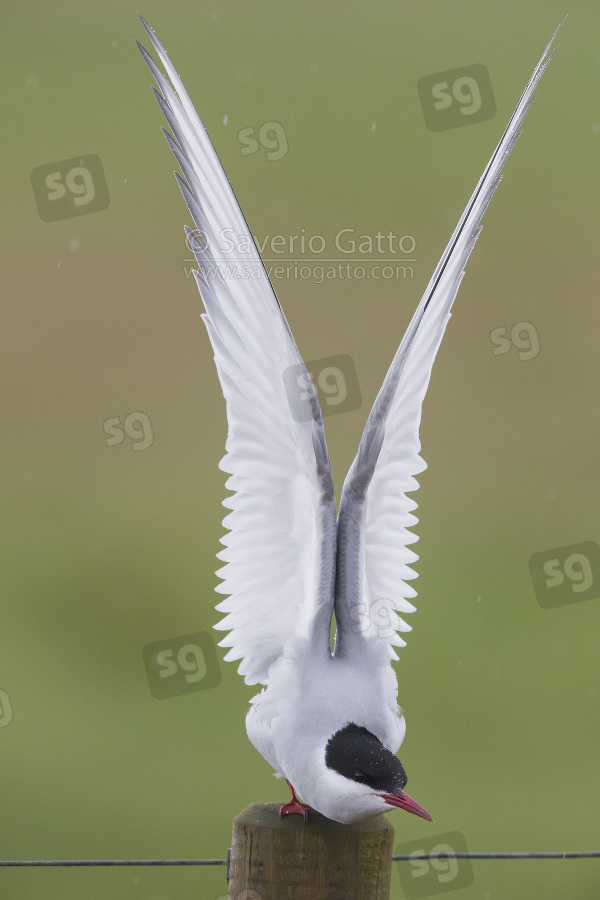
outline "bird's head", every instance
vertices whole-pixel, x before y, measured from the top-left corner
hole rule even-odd
[[[401,762],[366,728],[351,723],[335,733],[326,744],[325,761],[327,771],[328,793],[335,813],[329,817],[347,824],[390,811],[390,807],[399,808],[431,821],[432,817],[404,791],[407,777]]]

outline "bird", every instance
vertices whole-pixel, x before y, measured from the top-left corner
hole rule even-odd
[[[184,227],[198,266],[194,273],[205,310],[203,315],[227,409],[226,453],[218,466],[227,474],[223,545],[217,592],[226,596],[215,608],[226,616],[213,627],[227,633],[219,645],[229,648],[224,660],[240,661],[238,671],[248,685],[261,685],[245,718],[249,740],[291,790],[291,801],[280,806],[280,815],[309,815],[311,809],[338,823],[351,824],[399,808],[431,822],[432,816],[406,792],[407,775],[397,755],[407,730],[392,662],[406,642],[400,635],[413,629],[403,617],[414,612],[415,543],[416,503],[409,495],[419,487],[415,476],[425,469],[419,435],[422,407],[434,363],[467,262],[481,230],[481,219],[502,177],[502,169],[519,136],[538,84],[556,51],[557,28],[532,75],[444,251],[394,357],[368,417],[358,450],[344,481],[337,514],[334,484],[318,396],[244,217],[212,143],[172,63],[148,23],[139,16],[164,71],[138,41],[138,47],[158,86],[152,88],[169,129],[161,128],[181,171],[174,173],[196,228]]]

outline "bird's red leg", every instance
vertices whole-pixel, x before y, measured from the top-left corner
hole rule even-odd
[[[291,801],[281,806],[279,810],[279,815],[280,817],[291,814],[302,814],[304,819],[306,822],[308,818],[308,813],[312,808],[309,806],[300,802],[296,796],[295,791],[289,780],[285,779],[291,793]]]

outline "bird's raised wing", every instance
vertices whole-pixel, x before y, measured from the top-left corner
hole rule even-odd
[[[408,546],[418,539],[408,529],[418,521],[412,513],[417,504],[406,495],[419,487],[414,477],[427,466],[420,456],[419,428],[422,405],[433,365],[467,261],[481,229],[481,219],[501,178],[501,170],[520,133],[520,128],[535,96],[534,91],[557,48],[552,49],[556,32],[532,76],[448,244],[402,341],[369,416],[358,452],[344,483],[338,521],[338,560],[335,607],[336,625],[336,656],[351,652],[381,652],[385,657],[397,659],[393,646],[406,646],[397,633],[412,630],[397,613],[410,613],[416,609],[410,602],[417,592],[405,582],[417,576],[410,566],[418,557]]]
[[[216,590],[230,596],[216,607],[228,615],[215,627],[230,632],[220,644],[231,647],[225,659],[243,659],[238,670],[249,684],[268,683],[270,665],[281,656],[293,634],[315,635],[315,651],[329,652],[329,626],[333,605],[336,527],[334,489],[318,398],[241,211],[205,129],[167,55],[147,23],[140,17],[169,79],[164,76],[142,46],[137,44],[160,89],[153,90],[173,135],[162,129],[183,173],[175,175],[199,233],[186,229],[200,269],[195,275],[206,311],[203,316],[213,348],[219,378],[227,404],[228,436],[221,468],[230,475],[226,486],[235,493],[223,503],[232,510],[223,523],[231,532],[221,540],[225,547],[218,555],[226,564],[218,573],[224,581]]]

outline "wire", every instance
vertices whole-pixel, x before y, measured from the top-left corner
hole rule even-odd
[[[227,865],[227,859],[159,859],[137,860],[113,859],[115,860],[16,860],[0,861],[0,867],[36,867],[46,866],[55,867],[64,866],[68,867],[75,866],[167,866],[171,865],[188,866],[211,865]]]
[[[430,853],[399,854],[392,857],[393,861],[402,861],[423,860],[439,858],[470,859],[561,859],[584,858],[600,858],[600,851],[554,851],[550,852],[525,851],[521,852],[500,852]]]
[[[38,867],[47,866],[51,867],[100,866],[198,866],[218,865],[225,866],[229,863],[227,859],[159,859],[137,860],[114,859],[112,860],[16,860],[0,861],[0,867]],[[444,858],[467,859],[563,859],[586,858],[600,858],[600,851],[552,851],[548,852],[528,851],[521,852],[477,852],[455,853],[425,853],[399,854],[391,856],[393,861],[406,861]]]

